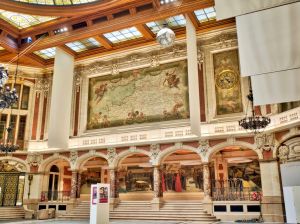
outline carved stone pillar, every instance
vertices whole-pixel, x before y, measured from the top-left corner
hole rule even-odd
[[[115,169],[111,169],[109,170],[110,176],[110,190],[111,190],[110,194],[111,198],[117,198],[119,197],[118,190],[117,172]]]
[[[111,196],[110,210],[114,210],[114,209],[117,205],[119,202],[119,194],[118,189],[119,187],[118,174],[117,170],[113,169],[111,169],[109,170],[110,182],[110,198]]]
[[[153,170],[153,191],[154,191],[152,203],[152,209],[154,210],[158,210],[160,209],[160,205],[162,201],[163,194],[162,190],[161,173],[160,168],[159,166],[155,166]]]
[[[80,198],[81,184],[81,177],[82,177],[81,173],[78,173],[77,178],[78,178],[77,181],[77,192],[76,197],[79,198]]]
[[[78,172],[76,171],[72,171],[71,185],[71,189],[70,198],[72,199],[76,199],[77,185],[77,176]]]
[[[211,190],[210,177],[210,173],[209,166],[208,164],[204,164],[203,167],[203,178],[204,196],[204,200],[211,200]]]

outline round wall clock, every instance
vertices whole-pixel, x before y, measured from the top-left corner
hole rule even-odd
[[[226,69],[228,70],[224,70],[217,75],[216,78],[216,83],[217,87],[218,87],[222,89],[230,89],[234,87],[235,87],[238,82],[238,75],[232,70],[230,70]]]

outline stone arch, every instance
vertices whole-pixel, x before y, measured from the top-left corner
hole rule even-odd
[[[153,160],[153,165],[160,165],[163,160],[170,155],[175,152],[179,150],[188,150],[194,152],[198,155],[199,155],[201,161],[203,161],[203,157],[202,156],[199,152],[198,148],[195,148],[191,146],[187,145],[175,145],[170,147],[169,147],[160,152],[156,160],[154,162]]]
[[[68,162],[71,168],[72,168],[72,165],[68,157],[61,155],[55,154],[53,155],[48,158],[44,160],[43,161],[39,167],[38,171],[41,172],[48,170],[56,161],[61,159],[64,160]]]
[[[209,149],[203,161],[205,162],[209,162],[214,154],[226,147],[233,146],[239,146],[248,148],[254,151],[257,155],[259,159],[263,159],[263,155],[261,151],[256,148],[255,144],[251,144],[246,142],[240,141],[229,142],[227,141],[228,142],[223,142],[216,145],[210,148]]]
[[[300,137],[300,130],[296,130],[298,131],[291,132],[291,131],[287,133],[280,138],[280,140],[278,140],[275,148],[273,151],[273,158],[277,158],[278,150],[281,145],[286,142],[290,140],[291,139],[295,138]]]
[[[2,156],[4,157],[0,157],[0,160],[1,162],[8,161],[16,162],[18,165],[18,163],[22,165],[24,167],[20,168],[22,167],[15,167],[21,172],[30,172],[30,166],[26,163],[27,162],[23,160],[15,157],[9,156]]]
[[[116,158],[113,161],[110,165],[110,167],[115,169],[116,168],[117,168],[121,161],[127,157],[131,155],[137,154],[138,153],[143,154],[148,156],[151,161],[151,153],[148,151],[141,149],[135,149],[133,150],[129,149],[127,150],[120,152],[122,153],[117,154]]]
[[[96,152],[94,153],[88,153],[84,154],[77,158],[76,162],[75,163],[73,168],[76,170],[80,170],[85,163],[89,160],[93,158],[98,157],[105,159],[108,163],[109,165],[109,161],[106,155],[100,152]]]

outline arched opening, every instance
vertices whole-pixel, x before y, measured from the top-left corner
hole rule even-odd
[[[149,156],[142,153],[136,153],[128,156],[124,158],[119,162],[117,170],[118,186],[119,195],[120,199],[128,201],[133,200],[143,200],[148,201],[152,200],[153,196],[153,169]]]
[[[211,186],[212,190],[212,196],[213,200],[251,200],[252,194],[254,192],[261,192],[261,179],[259,162],[257,153],[249,148],[238,146],[228,146],[216,152],[211,156],[210,167]]]
[[[80,171],[79,176],[80,174],[80,178],[78,178],[79,192],[78,190],[79,194],[78,197],[85,200],[90,198],[91,185],[93,184],[102,183],[109,183],[109,177],[108,164],[107,160],[101,157],[92,157],[94,158],[89,158],[85,161],[82,164],[79,169]]]
[[[167,155],[163,158],[161,163],[162,171],[162,175],[161,179],[162,183],[163,196],[165,200],[199,200],[203,199],[203,169],[201,159],[199,155],[191,150],[181,149],[171,153]]]
[[[25,180],[25,166],[17,161],[10,160],[6,160],[2,159],[4,160],[0,160],[0,207],[16,206],[20,206],[23,205],[23,199]]]
[[[69,199],[70,198],[71,186],[71,182],[72,174],[69,162],[67,160],[63,159],[58,159],[51,162],[45,166],[45,170],[47,173],[44,177],[42,190],[41,195],[41,200],[42,202],[47,201],[65,201]]]

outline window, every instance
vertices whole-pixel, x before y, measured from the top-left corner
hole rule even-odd
[[[56,49],[55,47],[51,48],[50,48],[37,51],[33,52],[35,54],[41,57],[46,60],[49,59],[51,59],[55,57]]]
[[[9,83],[9,84],[5,85],[11,88],[16,88],[19,99],[17,103],[12,106],[13,110],[9,109],[3,110],[0,116],[0,142],[3,142],[7,137],[7,132],[6,130],[10,124],[13,129],[11,133],[10,140],[15,144],[19,144],[19,150],[23,150],[25,141],[26,127],[27,117],[29,105],[30,93],[30,87],[25,85],[22,83],[13,84]]]
[[[113,43],[117,43],[130,40],[132,39],[136,39],[142,37],[142,34],[138,31],[136,27],[130,27],[132,28],[125,29],[104,34],[104,35],[109,41]]]
[[[65,44],[74,51],[76,52],[80,52],[91,49],[97,48],[101,46],[99,42],[98,42],[93,38],[88,38],[86,39],[69,43]]]
[[[207,22],[213,20],[217,19],[216,18],[216,14],[215,9],[214,7],[208,7],[210,8],[206,8],[194,11],[195,14],[200,24],[201,23]]]
[[[146,24],[151,31],[156,34],[160,30],[162,29],[164,24],[167,24],[167,26],[173,29],[176,29],[187,26],[186,25],[186,20],[184,16],[182,15],[175,15],[177,16],[170,17],[164,20],[157,21],[146,23]]]

